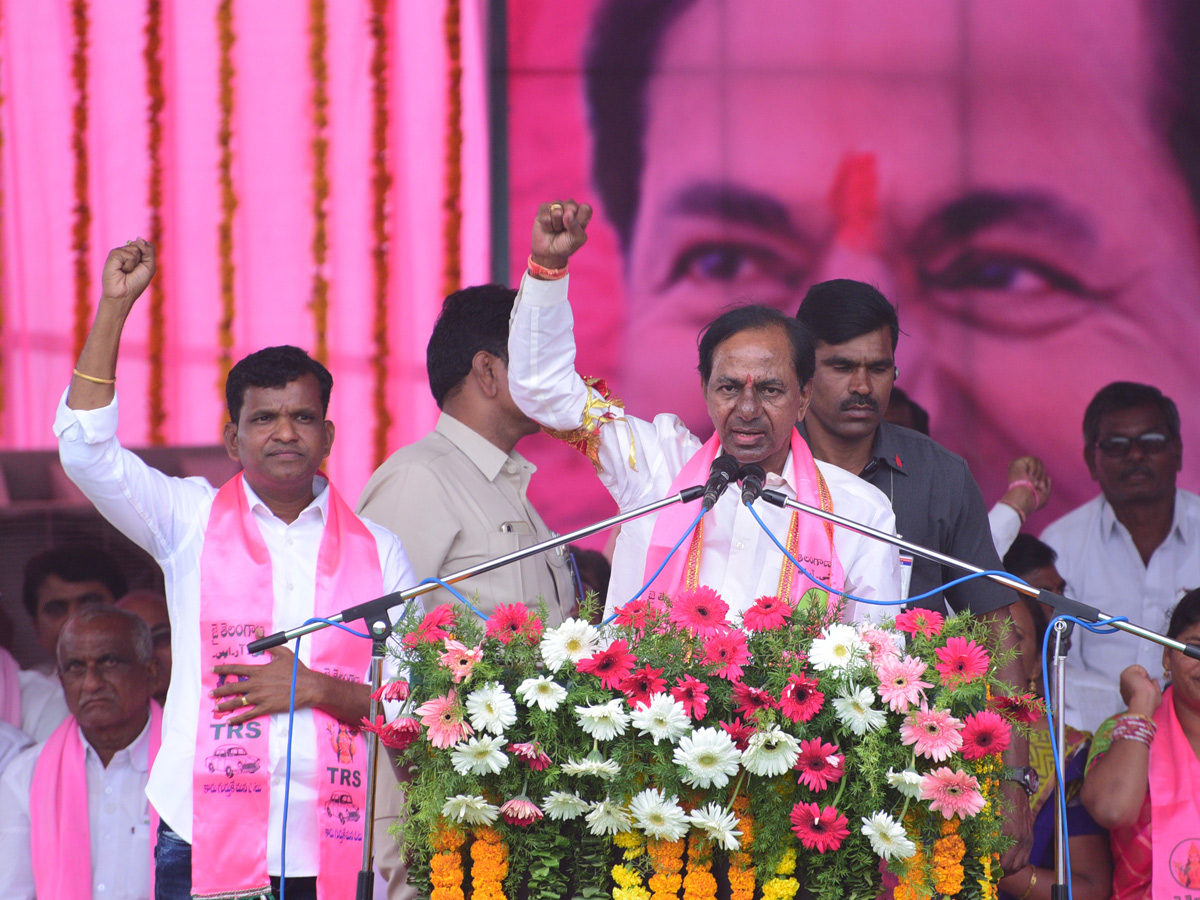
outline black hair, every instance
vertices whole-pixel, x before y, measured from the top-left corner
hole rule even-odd
[[[1031,534],[1023,533],[1017,536],[1003,558],[1003,564],[1006,571],[1022,579],[1030,572],[1039,568],[1054,565],[1057,559],[1057,552]]]
[[[311,357],[303,349],[288,345],[282,345],[262,349],[243,358],[232,368],[226,381],[225,392],[228,412],[231,422],[237,423],[240,417],[247,388],[281,388],[310,374],[316,378],[320,391],[323,415],[327,414],[333,383],[332,375],[326,367]]]
[[[1200,589],[1193,589],[1185,594],[1179,601],[1172,611],[1167,629],[1167,637],[1175,639],[1193,625],[1200,621]]]
[[[128,631],[132,641],[136,661],[142,664],[146,663],[153,657],[153,641],[150,627],[145,621],[135,614],[117,607],[104,604],[89,604],[69,619],[60,633],[59,646],[61,648],[62,638],[68,630],[85,626],[97,620],[115,622],[123,629]]]
[[[791,342],[793,364],[801,389],[812,379],[815,369],[815,344],[809,329],[801,322],[773,308],[758,304],[750,304],[732,308],[705,326],[698,339],[699,361],[698,368],[703,384],[707,385],[712,373],[713,356],[717,346],[742,331],[781,328]]]
[[[1090,447],[1098,441],[1100,423],[1103,417],[1112,413],[1145,406],[1153,407],[1159,410],[1166,421],[1169,438],[1178,440],[1182,432],[1178,409],[1175,403],[1158,389],[1152,386],[1131,382],[1113,382],[1103,388],[1095,395],[1086,408],[1083,421],[1083,434],[1085,447]]]
[[[105,586],[114,601],[128,592],[128,582],[125,574],[115,559],[99,546],[87,544],[65,544],[45,550],[29,559],[24,569],[23,602],[31,618],[36,620],[38,591],[49,576],[56,576],[69,584],[96,580]]]
[[[517,291],[501,284],[487,284],[462,289],[446,297],[426,348],[426,363],[431,392],[439,410],[449,394],[464,380],[471,370],[474,357],[480,351],[485,351],[507,363],[508,349],[509,320]]]
[[[929,413],[906,393],[900,388],[893,386],[890,394],[889,409],[907,408],[910,413],[913,429],[929,437],[931,422]]]
[[[895,351],[898,342],[899,328],[896,310],[878,289],[866,283],[849,279],[834,279],[815,284],[809,288],[795,316],[809,326],[818,342],[832,345],[841,344],[886,327],[890,329],[892,350]]]

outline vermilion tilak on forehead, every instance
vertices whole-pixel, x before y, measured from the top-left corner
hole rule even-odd
[[[836,229],[835,240],[846,248],[861,252],[871,252],[877,249],[879,241],[878,224],[880,215],[877,155],[873,152],[851,152],[844,155],[835,174],[828,198]]]

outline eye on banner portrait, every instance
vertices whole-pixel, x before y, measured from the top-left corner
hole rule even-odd
[[[596,0],[566,4],[526,0],[509,4],[510,271],[522,272],[537,202],[569,195],[598,207],[587,246],[570,262],[580,372],[605,377],[635,416],[677,411],[700,436],[711,434],[696,370],[697,331],[730,303],[754,299],[793,314],[809,285],[829,278],[850,277],[877,285],[899,310],[898,385],[931,413],[932,437],[966,458],[990,503],[1004,491],[1010,459],[1032,453],[1044,459],[1055,484],[1051,506],[1029,525],[1034,531],[1098,493],[1083,461],[1082,417],[1091,396],[1113,380],[1154,384],[1181,406],[1184,451],[1180,487],[1200,487],[1200,413],[1188,402],[1200,378],[1200,8],[1185,2],[1012,2],[847,0]],[[613,509],[587,464],[563,448],[538,446],[535,501],[558,527],[580,525]]]

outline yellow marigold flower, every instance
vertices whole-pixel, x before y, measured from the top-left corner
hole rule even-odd
[[[772,878],[763,885],[763,891],[762,900],[792,900],[799,888],[797,880],[793,878]]]
[[[795,872],[796,864],[796,851],[794,847],[789,847],[784,853],[775,871],[779,875],[790,875]]]

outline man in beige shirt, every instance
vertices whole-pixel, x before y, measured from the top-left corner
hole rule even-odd
[[[514,405],[508,389],[507,350],[509,319],[516,291],[497,284],[462,289],[446,298],[427,347],[427,367],[431,390],[441,412],[434,430],[415,443],[397,450],[372,476],[359,499],[358,512],[399,535],[418,578],[443,577],[547,539],[552,535],[526,496],[535,467],[514,450],[517,443],[540,428]],[[545,552],[460,582],[454,586],[486,616],[499,604],[522,603],[535,610],[543,600],[548,611],[543,625],[551,628],[574,613],[575,595],[566,550]],[[411,897],[393,839],[383,833],[396,815],[399,795],[389,767],[381,767],[376,825],[377,866],[387,879],[389,900]],[[441,588],[424,595],[426,608],[458,601]]]

